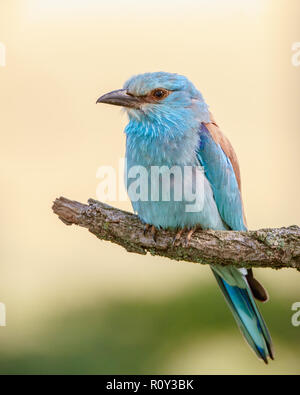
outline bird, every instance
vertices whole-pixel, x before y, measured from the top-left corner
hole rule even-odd
[[[120,106],[127,112],[129,122],[125,128],[126,142],[126,158],[125,181],[133,209],[145,226],[145,232],[150,230],[155,240],[160,229],[177,230],[173,243],[178,245],[181,241],[183,233],[188,232],[184,243],[189,244],[195,230],[248,231],[241,192],[241,176],[237,156],[229,140],[221,130],[204,99],[203,95],[187,77],[176,73],[162,72],[148,72],[132,76],[121,88],[102,95],[96,102]],[[232,265],[211,264],[211,269],[240,330],[248,344],[258,357],[267,364],[269,359],[274,359],[272,340],[267,327],[255,301],[265,302],[269,299],[267,291],[254,276],[252,269],[237,268]],[[172,197],[164,200],[161,191],[154,198],[150,191],[152,184],[157,181],[160,188],[163,183],[163,171],[152,176],[153,167],[167,169],[178,168],[184,171],[185,167],[192,169],[185,183],[196,193],[195,200],[199,196],[200,205],[195,204],[192,210],[187,210],[189,201],[181,193],[181,200],[174,199],[175,191],[182,190],[184,181],[170,172],[170,188]],[[134,177],[129,173],[132,168],[144,169],[152,174],[140,181],[139,188],[134,188]],[[202,173],[201,188],[196,188],[196,175]],[[145,190],[146,198],[132,197],[141,189]]]

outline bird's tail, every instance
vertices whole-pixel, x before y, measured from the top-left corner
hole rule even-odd
[[[267,364],[268,362],[268,357],[274,359],[272,347],[272,341],[269,332],[263,319],[256,305],[245,275],[235,268],[230,268],[230,274],[228,271],[229,267],[213,266],[212,270],[220,287],[229,306],[238,325],[247,342],[257,355],[260,358]]]

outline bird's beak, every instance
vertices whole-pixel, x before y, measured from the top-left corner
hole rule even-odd
[[[125,89],[119,89],[105,94],[98,99],[96,103],[105,103],[114,105],[127,107],[132,108],[139,108],[141,104],[141,99],[138,97],[131,95],[129,95]]]

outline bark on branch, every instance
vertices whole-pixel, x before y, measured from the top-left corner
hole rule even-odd
[[[238,267],[267,267],[275,269],[282,268],[295,268],[300,271],[300,228],[296,225],[285,228],[269,229],[263,229],[255,231],[242,232],[232,231],[196,231],[186,247],[183,239],[177,247],[172,245],[175,232],[169,231],[158,231],[156,243],[150,234],[144,235],[144,226],[136,215],[118,209],[89,198],[88,204],[84,204],[61,197],[53,203],[53,210],[65,224],[70,225],[75,224],[86,228],[100,239],[107,240],[120,245],[130,252],[141,254],[149,252],[153,255],[163,256],[175,260],[206,264],[234,265]]]

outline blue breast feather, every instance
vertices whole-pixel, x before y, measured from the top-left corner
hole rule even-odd
[[[135,124],[131,123],[130,128],[127,128],[127,146],[126,153],[128,169],[137,165],[145,167],[149,170],[150,166],[164,165],[170,167],[174,165],[185,166],[183,165],[203,166],[205,175],[204,190],[204,206],[202,212],[185,213],[185,202],[141,201],[132,202],[134,210],[144,222],[163,228],[191,227],[198,224],[204,229],[224,230],[228,228],[238,230],[245,230],[246,228],[243,222],[243,216],[241,198],[234,172],[230,162],[219,145],[215,143],[206,127],[202,124],[194,129],[188,129],[181,135],[174,139],[164,138],[163,132],[158,139],[145,138]],[[126,180],[127,188],[133,180],[129,178]]]
[[[151,166],[166,166],[170,168],[173,166],[191,166],[196,169],[200,164],[197,154],[197,150],[199,145],[199,124],[194,128],[185,129],[184,133],[178,134],[170,140],[169,136],[165,134],[161,131],[159,138],[152,138],[141,136],[141,132],[136,124],[132,123],[126,130],[127,138],[126,147],[127,169],[125,182],[128,190],[134,180],[129,175],[130,169],[134,166],[142,166],[147,169],[149,175]],[[196,225],[200,225],[204,229],[217,229],[222,230],[227,229],[219,214],[210,184],[206,177],[203,177],[204,182],[199,199],[203,199],[203,209],[195,212],[187,212],[186,209],[187,200],[177,201],[172,200],[168,201],[152,201],[151,198],[146,201],[139,200],[134,202],[131,198],[134,211],[139,215],[140,219],[146,223],[152,224],[159,228],[181,228],[185,227],[190,228]],[[147,189],[150,195],[149,176],[143,183],[147,183]]]

